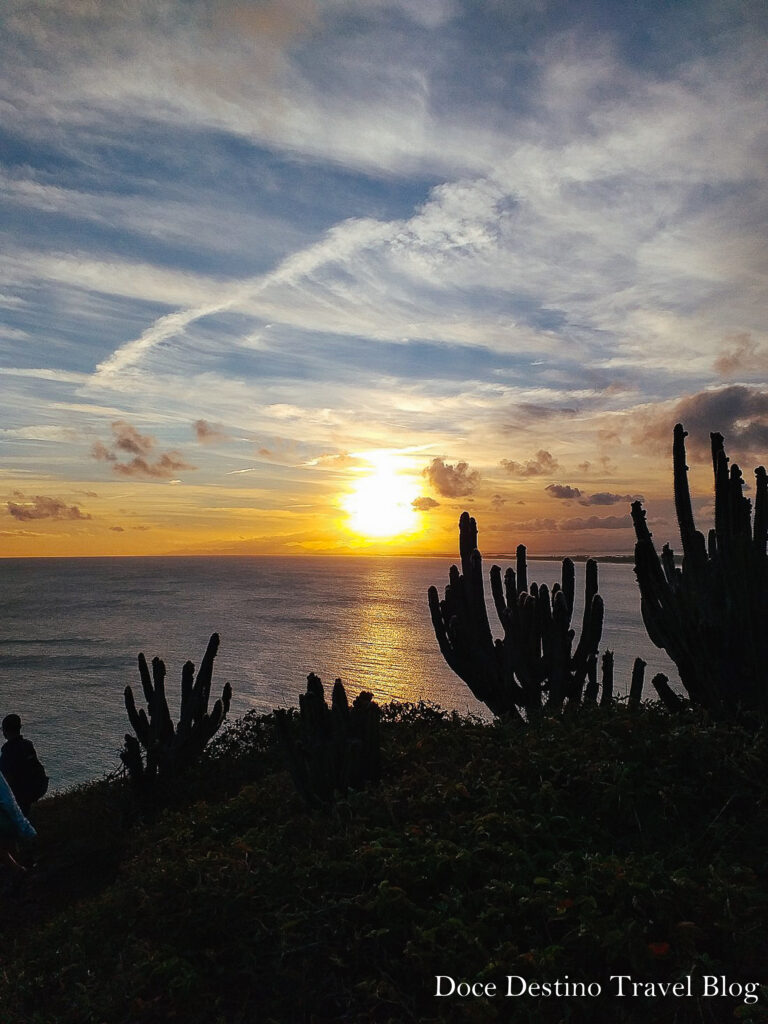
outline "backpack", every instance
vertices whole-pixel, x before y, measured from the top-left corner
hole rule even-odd
[[[49,784],[49,779],[42,764],[36,756],[30,760],[28,777],[26,781],[26,787],[30,802],[36,801],[46,794]]]

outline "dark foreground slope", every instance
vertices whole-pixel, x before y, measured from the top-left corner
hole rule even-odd
[[[391,711],[383,730],[385,781],[377,791],[357,793],[325,814],[305,812],[272,745],[272,719],[246,718],[226,733],[203,768],[167,798],[167,809],[144,819],[120,782],[97,783],[42,802],[35,817],[41,835],[38,867],[23,881],[0,868],[3,899],[0,992],[3,1024],[107,1024],[330,1021],[767,1021],[766,989],[755,1004],[734,986],[768,980],[767,737],[709,726],[698,718],[674,719],[653,707],[598,709],[526,729],[488,726],[416,708]],[[437,975],[498,986],[479,997],[435,996]],[[532,983],[557,985],[562,995],[506,995]],[[611,975],[630,976],[639,993],[617,998]],[[600,995],[581,996],[576,982],[599,984]],[[684,985],[679,996],[660,992],[673,981]]]

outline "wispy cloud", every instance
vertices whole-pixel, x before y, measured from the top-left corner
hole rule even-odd
[[[39,492],[96,477],[173,481],[192,469],[184,450],[195,441],[195,488],[155,488],[164,515],[212,488],[273,491],[309,506],[356,469],[343,453],[424,446],[453,456],[432,460],[425,480],[441,503],[423,518],[437,532],[450,520],[452,498],[468,496],[492,514],[526,500],[531,530],[562,532],[548,514],[554,497],[600,508],[620,505],[635,491],[652,494],[676,419],[688,428],[691,459],[708,458],[709,430],[722,430],[732,452],[758,457],[766,451],[766,280],[768,67],[763,56],[767,25],[753,4],[640,5],[629,20],[617,17],[615,5],[463,5],[451,0],[275,0],[254,4],[8,0],[0,36],[0,88],[5,99],[0,187],[10,228],[0,255],[4,325],[0,338],[0,370],[4,383],[4,477],[32,477]],[[288,543],[313,543],[303,525]]]

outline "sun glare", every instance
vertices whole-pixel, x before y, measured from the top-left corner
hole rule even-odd
[[[391,537],[415,531],[419,523],[419,516],[412,503],[419,493],[418,483],[398,472],[391,460],[382,458],[374,461],[371,471],[356,483],[351,493],[343,500],[342,504],[349,517],[348,524],[349,528],[362,536],[376,538]]]

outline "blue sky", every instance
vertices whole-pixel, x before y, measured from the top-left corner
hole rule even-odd
[[[473,508],[486,547],[506,551],[522,540],[537,551],[626,551],[632,546],[625,499],[642,493],[656,528],[671,538],[668,450],[672,424],[681,417],[690,432],[690,461],[704,516],[709,499],[708,431],[723,431],[731,454],[751,470],[768,448],[766,293],[768,11],[763,3],[601,3],[326,0],[167,2],[136,0],[5,0],[0,37],[0,267],[0,368],[4,397],[0,431],[1,536],[7,554],[397,550],[452,551],[459,511]],[[411,533],[376,541],[350,529],[344,499],[383,456],[421,502]]]

